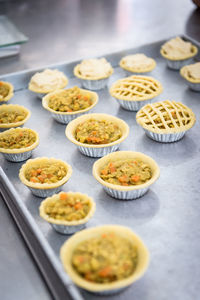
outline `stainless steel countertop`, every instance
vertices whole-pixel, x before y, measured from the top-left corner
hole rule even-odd
[[[14,22],[21,31],[29,37],[29,42],[23,45],[19,56],[7,58],[0,60],[0,75],[20,70],[39,67],[58,62],[75,60],[84,57],[100,56],[103,54],[133,47],[179,34],[184,33],[200,42],[200,10],[195,10],[195,6],[189,0],[165,1],[154,0],[150,1],[140,0],[74,0],[50,0],[38,1],[10,1],[0,2],[0,13],[5,14]],[[0,255],[1,259],[0,270],[0,293],[4,300],[19,299],[51,299],[50,295],[21,238],[4,203],[1,203],[0,212]]]

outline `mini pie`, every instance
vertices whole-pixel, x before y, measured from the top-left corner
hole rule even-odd
[[[105,191],[110,195],[115,198],[126,200],[129,199],[135,199],[140,197],[144,195],[152,184],[158,179],[160,173],[159,168],[156,162],[150,157],[144,154],[139,152],[127,151],[118,151],[109,154],[96,161],[93,166],[93,175],[97,181],[101,184]],[[134,182],[128,180],[131,174],[128,174],[133,171],[125,165],[123,168],[123,172],[119,171],[118,177],[121,178],[126,176],[126,179],[120,180],[120,184],[116,178],[117,174],[117,170],[116,165],[123,161],[140,161],[146,165],[147,169],[143,170],[147,173],[144,178],[145,179],[140,185],[140,181],[136,182],[136,176],[134,176]],[[109,166],[110,171],[105,174],[104,171]],[[143,177],[144,174],[142,169],[139,174]],[[134,172],[138,172],[138,169],[133,172],[132,176],[133,175],[139,175]],[[113,181],[109,180],[113,177]],[[107,177],[103,175],[109,175]],[[122,184],[127,183],[129,184]]]
[[[88,291],[101,294],[111,294],[122,290],[130,285],[142,276],[148,267],[149,257],[148,250],[140,238],[127,227],[116,225],[105,225],[87,229],[75,234],[66,241],[61,248],[60,255],[62,263],[66,271],[76,285]],[[88,260],[92,259],[93,271],[89,272],[84,279],[85,254]],[[121,268],[124,263],[127,267],[127,270],[134,264],[132,271],[124,272],[124,277],[118,276]],[[122,258],[117,260],[117,257],[121,252]],[[93,278],[99,278],[99,282],[95,282]],[[126,264],[124,260],[127,255]],[[88,247],[92,248],[87,252]],[[99,248],[97,245],[99,240]],[[111,264],[109,268],[108,264]],[[103,250],[101,247],[102,244]]]
[[[57,89],[61,89],[65,87],[68,83],[68,80],[64,73],[59,71],[60,70],[52,69],[45,69],[44,71],[40,72],[38,72],[32,76],[30,81],[29,84],[29,90],[30,90],[37,93],[43,93],[45,94],[53,91]]]
[[[156,64],[155,60],[143,54],[139,53],[137,54],[129,55],[122,58],[120,62],[120,67],[128,71],[136,73],[143,73],[152,71],[155,68]]]
[[[170,40],[163,44],[161,48],[161,55],[166,58],[170,60],[183,60],[187,59],[196,55],[198,51],[197,47],[191,44],[193,43],[186,41],[179,37],[177,37],[175,38]]]
[[[60,191],[61,186],[65,184],[70,178],[72,173],[72,169],[70,165],[63,161],[59,159],[44,157],[38,157],[40,158],[30,159],[20,168],[19,177],[23,184],[30,188],[31,191],[36,195],[40,197],[47,197],[53,195],[55,192]]]
[[[31,114],[29,110],[23,106],[10,104],[4,104],[0,106],[0,128],[4,129],[6,128],[17,127],[21,126],[29,119]]]
[[[14,89],[12,84],[8,82],[0,81],[0,102],[2,102],[10,100],[13,96],[13,91]]]
[[[96,205],[92,198],[91,199],[88,195],[76,192],[77,193],[70,192],[64,193],[66,192],[62,192],[46,199],[42,202],[39,209],[41,217],[48,222],[51,223],[54,229],[62,233],[73,233],[78,230],[82,229],[89,220],[94,214]]]
[[[101,59],[92,59],[84,60],[79,64],[75,66],[74,71],[74,75],[79,78],[81,79],[96,80],[103,79],[108,77],[113,74],[113,69],[109,62],[104,58],[99,58]]]
[[[90,110],[96,105],[98,101],[98,97],[97,93],[87,90],[78,88],[77,86],[69,89],[63,90],[58,90],[48,94],[42,100],[42,104],[45,109],[51,112],[53,118],[57,120],[58,122],[66,124],[78,116],[82,114],[86,113]]]
[[[191,109],[179,102],[167,100],[146,105],[137,113],[136,118],[137,123],[145,129],[154,133],[161,134],[171,134],[188,131],[194,124],[195,122],[195,116]]]
[[[181,76],[190,82],[195,83],[200,83],[200,62],[198,62],[193,64],[187,65],[181,68],[180,72]]]

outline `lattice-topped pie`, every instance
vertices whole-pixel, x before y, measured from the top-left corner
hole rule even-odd
[[[118,80],[111,86],[110,91],[111,96],[115,97],[119,104],[126,109],[136,111],[145,104],[145,101],[153,98],[160,94],[162,91],[162,86],[160,82],[152,77],[146,76],[136,75],[135,75],[120,79]]]
[[[120,62],[120,67],[128,71],[138,73],[143,73],[152,71],[155,68],[156,64],[155,60],[141,53],[136,54],[128,55],[122,58]]]
[[[147,135],[154,139],[158,141],[166,142],[170,142],[178,140],[183,137],[186,131],[190,129],[194,125],[195,121],[195,116],[191,109],[179,102],[167,100],[146,105],[140,109],[136,116],[137,123],[141,125],[144,129]]]

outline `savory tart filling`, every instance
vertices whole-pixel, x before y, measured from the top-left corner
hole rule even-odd
[[[82,143],[93,144],[106,144],[111,143],[121,138],[122,134],[121,130],[118,125],[110,121],[90,119],[78,125],[75,131],[75,136],[76,140]]]
[[[27,114],[25,111],[10,111],[6,110],[4,111],[0,111],[0,124],[15,123],[22,121],[26,118]]]
[[[8,96],[10,90],[8,85],[1,81],[0,82],[0,100],[4,99],[7,95]]]
[[[61,180],[65,177],[67,173],[67,169],[64,165],[59,162],[49,163],[51,162],[41,162],[43,163],[38,163],[38,164],[29,168],[25,171],[25,178],[29,181],[35,183],[42,183],[40,184],[46,183],[48,184],[55,183]]]
[[[91,106],[92,104],[92,97],[89,92],[88,94],[82,92],[81,89],[76,86],[74,87],[66,90],[60,91],[49,98],[48,106],[55,111],[64,112],[71,112],[76,111],[83,110]]]
[[[132,275],[136,269],[138,258],[138,253],[137,249],[129,240],[111,232],[106,232],[97,237],[91,238],[78,244],[75,249],[72,255],[72,264],[77,273],[82,277],[88,281],[99,283],[108,283],[124,279]]]
[[[86,79],[96,79],[105,78],[111,75],[113,71],[113,70],[110,63],[104,58],[99,58],[101,59],[93,59],[83,60],[80,64],[75,67],[74,72],[76,76]]]
[[[149,165],[138,159],[121,159],[123,160],[114,161],[107,164],[100,172],[100,177],[105,181],[112,184],[116,185],[129,186],[136,185],[140,185],[151,179],[152,175],[152,171]]]
[[[70,194],[62,192],[58,195],[47,202],[44,209],[45,214],[50,218],[57,219],[55,220],[70,221],[77,221],[85,218],[88,214],[91,208],[91,204],[89,199],[88,199],[84,196],[74,194]]]
[[[176,37],[176,38],[170,40],[163,45],[162,45],[161,49],[161,53],[163,52],[164,55],[169,57],[169,59],[175,59],[179,60],[180,59],[184,59],[191,56],[195,55],[195,51],[194,48],[197,48],[193,46],[191,42],[185,41],[181,38],[180,37]]]
[[[19,149],[28,147],[35,143],[37,138],[35,133],[31,130],[27,129],[21,129],[17,128],[8,133],[5,133],[0,136],[0,148],[9,149]]]

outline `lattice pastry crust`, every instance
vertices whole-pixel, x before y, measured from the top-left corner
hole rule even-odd
[[[136,119],[138,124],[140,124],[143,128],[155,133],[163,133],[167,134],[180,132],[185,131],[191,128],[194,124],[196,119],[194,114],[192,110],[183,104],[182,103],[168,100],[154,103],[152,104],[148,104],[141,108],[136,115]]]
[[[148,76],[133,75],[122,79],[117,80],[111,87],[110,90],[111,97],[112,96],[118,99],[130,101],[141,101],[151,99],[158,95],[162,92],[163,89],[161,83],[152,77]]]

